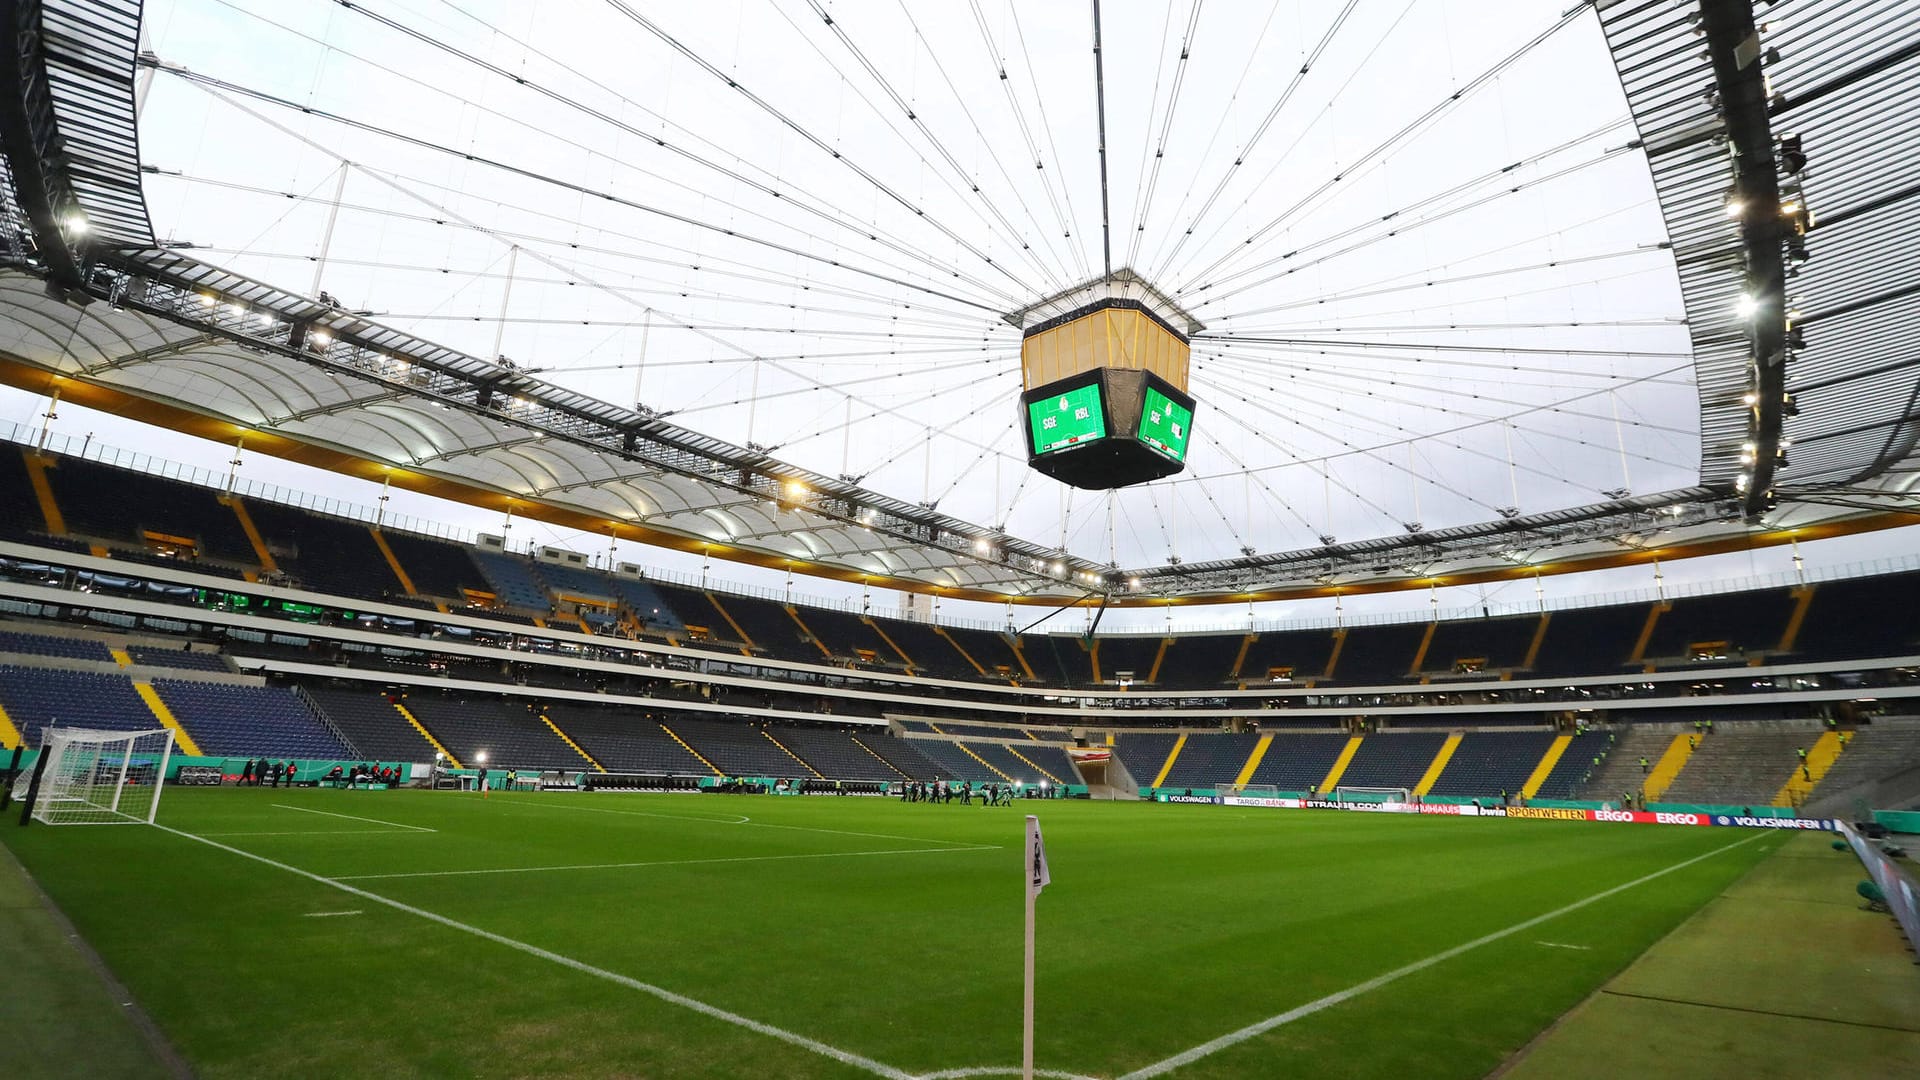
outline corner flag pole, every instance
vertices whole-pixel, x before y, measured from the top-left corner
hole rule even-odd
[[[1029,814],[1026,818],[1026,848],[1024,1012],[1022,1071],[1023,1080],[1033,1080],[1035,952],[1035,924],[1036,900],[1042,888],[1051,882],[1038,817]]]

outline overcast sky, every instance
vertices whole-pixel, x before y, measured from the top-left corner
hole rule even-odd
[[[303,293],[318,287],[394,326],[479,356],[504,355],[563,386],[670,414],[676,422],[982,524],[1122,567],[1211,558],[1487,520],[1508,506],[1531,513],[1694,483],[1698,419],[1677,285],[1651,184],[1594,16],[1529,2],[1369,0],[1107,2],[1102,8],[1111,239],[1103,235],[1091,12],[1085,3],[753,0],[691,4],[373,0],[352,11],[325,0],[148,0],[149,45],[162,59],[241,88],[227,92],[162,73],[144,103],[141,144],[155,229],[213,262]],[[1027,470],[1019,420],[1018,334],[998,314],[1101,272],[1108,242],[1113,266],[1133,266],[1208,323],[1194,348],[1195,435],[1186,474],[1109,495],[1072,491]],[[64,406],[55,430],[225,470],[226,450]],[[250,455],[242,474],[370,504],[367,485]],[[1667,580],[1789,570],[1790,555],[1774,551],[1667,568]],[[398,510],[491,532],[495,515],[398,494]],[[1639,568],[1551,583],[1554,594],[1652,586]],[[1903,549],[1882,536],[1805,549],[1828,564]],[[8,390],[0,416],[34,427],[41,402]],[[1350,601],[1346,611],[1427,606],[1423,595]],[[1245,621],[1245,609],[1180,612],[1187,624]],[[1490,590],[1489,603],[1531,602],[1532,584]],[[780,576],[728,565],[715,576],[777,584]],[[524,523],[515,537],[574,542],[562,532]],[[1319,602],[1276,607],[1276,615],[1331,613]],[[698,572],[698,558],[661,553],[663,564]],[[1456,590],[1442,604],[1479,604],[1481,590]]]

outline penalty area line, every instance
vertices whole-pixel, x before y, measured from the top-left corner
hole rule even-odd
[[[554,865],[545,866],[381,873],[376,874],[342,875],[334,879],[342,881],[483,875],[660,867],[880,856],[953,853],[1002,849],[997,845],[979,845],[962,848],[924,848],[877,850],[675,860],[664,860],[615,863]]]
[[[188,832],[155,823],[155,828],[307,879],[352,895],[582,973],[632,989],[660,1000],[840,1062],[888,1080],[915,1080],[911,1073],[631,977],[599,967],[420,908],[315,873]]]
[[[269,804],[275,807],[287,810],[376,824],[409,831],[425,833],[435,833],[437,829],[410,825],[385,820],[282,804]]]
[[[1221,1036],[1176,1055],[1123,1075],[1119,1080],[1141,1080],[1162,1075],[1263,1034],[1352,999],[1480,947],[1519,933],[1767,836],[1764,831],[1748,838],[1733,842],[1566,905],[1432,955]]]

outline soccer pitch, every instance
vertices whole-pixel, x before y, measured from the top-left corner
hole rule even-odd
[[[1053,880],[1039,900],[1036,1067],[1056,1077],[1481,1077],[1788,838],[1768,832],[1138,804],[1020,803],[1014,809],[832,798],[179,789],[167,792],[158,827],[0,829],[0,833],[202,1076],[326,1075],[385,1070],[434,1076],[957,1077],[1019,1075],[1024,815],[1042,817]]]

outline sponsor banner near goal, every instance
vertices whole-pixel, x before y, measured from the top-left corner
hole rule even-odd
[[[1787,829],[1837,831],[1841,823],[1832,819],[1819,819],[1756,817],[1736,815],[1713,815],[1711,824],[1718,826],[1727,826],[1772,829]]]
[[[216,766],[192,765],[182,765],[176,771],[172,782],[181,786],[220,786],[224,778],[223,770]]]
[[[1249,797],[1250,796],[1230,796],[1219,800],[1225,805],[1232,806],[1297,809],[1303,806],[1302,800],[1291,798]]]
[[[1591,811],[1581,809],[1546,807],[1514,807],[1506,807],[1506,817],[1510,818],[1583,821],[1590,820]]]
[[[1419,808],[1414,804],[1395,802],[1338,802],[1318,800],[1307,800],[1300,804],[1307,808],[1360,812],[1389,813],[1415,813]]]

